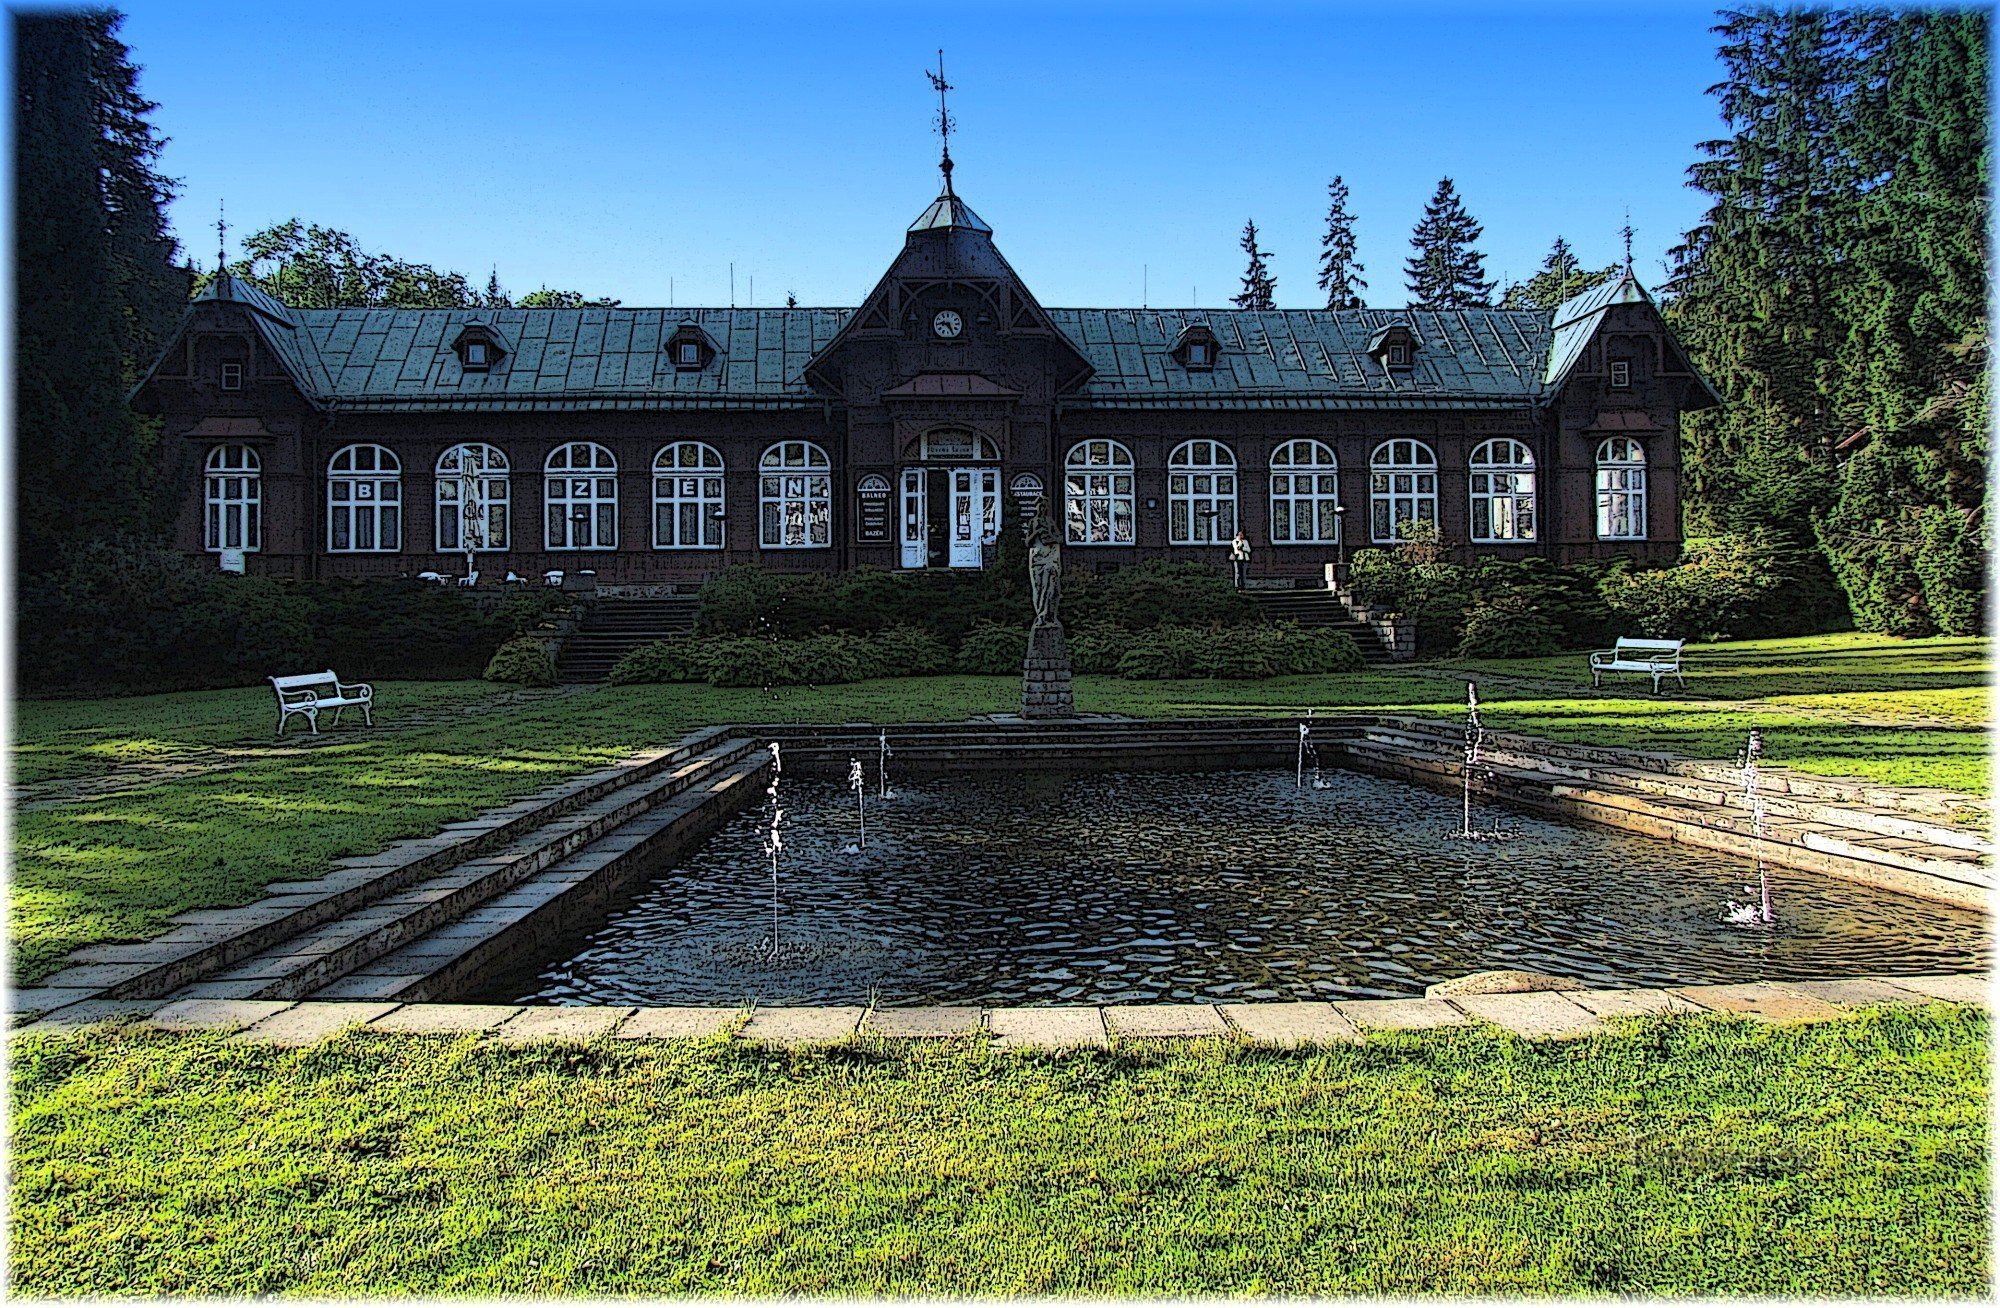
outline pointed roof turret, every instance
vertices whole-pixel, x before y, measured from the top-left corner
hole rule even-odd
[[[953,87],[944,77],[943,51],[938,51],[939,64],[936,72],[926,70],[926,75],[939,96],[936,128],[942,139],[940,164],[942,188],[938,198],[908,227],[910,232],[944,229],[963,229],[990,235],[992,230],[955,195],[952,182],[953,162],[949,153],[949,136],[956,123],[949,114],[946,96]]]

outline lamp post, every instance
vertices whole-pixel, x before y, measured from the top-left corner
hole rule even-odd
[[[1346,565],[1344,517],[1347,510],[1345,505],[1337,503],[1333,511],[1336,517],[1337,566],[1336,573],[1343,586],[1347,576]]]

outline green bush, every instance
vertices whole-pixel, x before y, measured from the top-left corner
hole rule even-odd
[[[1561,648],[1563,631],[1555,621],[1536,609],[1526,596],[1516,593],[1475,599],[1466,611],[1458,653],[1463,658],[1531,658],[1556,653]]]
[[[1289,624],[1270,624],[1251,628],[1212,628],[1162,627],[1134,634],[1116,663],[1116,674],[1126,679],[1157,680],[1193,678],[1252,679],[1278,675],[1321,674],[1357,670],[1363,662],[1356,643],[1344,633],[1320,629],[1305,629]]]
[[[1690,539],[1684,546],[1682,562],[1670,568],[1607,575],[1601,588],[1611,614],[1626,627],[1618,634],[1681,639],[1753,638],[1807,634],[1839,627],[1845,608],[1823,555],[1774,532],[1761,532]]]
[[[928,675],[950,671],[954,664],[954,652],[942,638],[920,627],[905,625],[885,628],[870,638],[871,655],[877,667],[876,676]]]
[[[499,647],[482,673],[483,678],[489,681],[538,687],[552,686],[557,682],[553,644],[548,638],[528,635],[509,639]]]
[[[638,646],[622,655],[606,677],[610,684],[649,684],[706,681],[709,675],[707,652],[715,642],[710,640],[682,637]]]
[[[961,643],[954,661],[959,672],[974,675],[1012,675],[1021,673],[1028,646],[1028,632],[1026,628],[987,622],[974,626]]]
[[[1202,563],[1152,560],[1099,574],[1072,572],[1064,576],[1060,613],[1066,628],[1094,621],[1134,631],[1166,625],[1194,627],[1249,625],[1262,620],[1255,602],[1235,589],[1229,577]]]
[[[144,693],[258,684],[267,676],[331,669],[353,680],[478,678],[500,645],[568,605],[559,592],[528,588],[493,605],[462,591],[409,581],[294,581],[228,574],[155,542],[130,539],[72,544],[49,571],[21,577],[17,592],[17,673],[21,692],[32,695]]]
[[[1065,639],[1074,673],[1114,675],[1119,660],[1130,642],[1131,634],[1123,629],[1100,622],[1087,622],[1065,630]]]

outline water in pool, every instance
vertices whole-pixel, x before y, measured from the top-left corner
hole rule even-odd
[[[869,799],[866,850],[845,853],[858,836],[854,794],[838,782],[788,778],[779,913],[784,949],[771,959],[771,874],[759,827],[769,811],[753,806],[555,955],[491,977],[478,998],[511,1002],[615,1004],[1030,1004],[1360,998],[1416,995],[1431,982],[1487,968],[1527,968],[1614,986],[1956,970],[1988,965],[1987,925],[1980,915],[1820,876],[1773,871],[1774,928],[1724,925],[1727,903],[1756,881],[1748,861],[1603,829],[1504,814],[1505,841],[1458,841],[1459,798],[1353,773],[1328,772],[1329,788],[1298,790],[1289,771],[1186,774],[966,774],[901,781],[892,800]]]

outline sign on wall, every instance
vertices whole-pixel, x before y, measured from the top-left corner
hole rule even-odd
[[[892,543],[891,524],[891,489],[889,481],[883,476],[872,474],[862,478],[857,485],[856,539],[859,544],[888,544]]]

